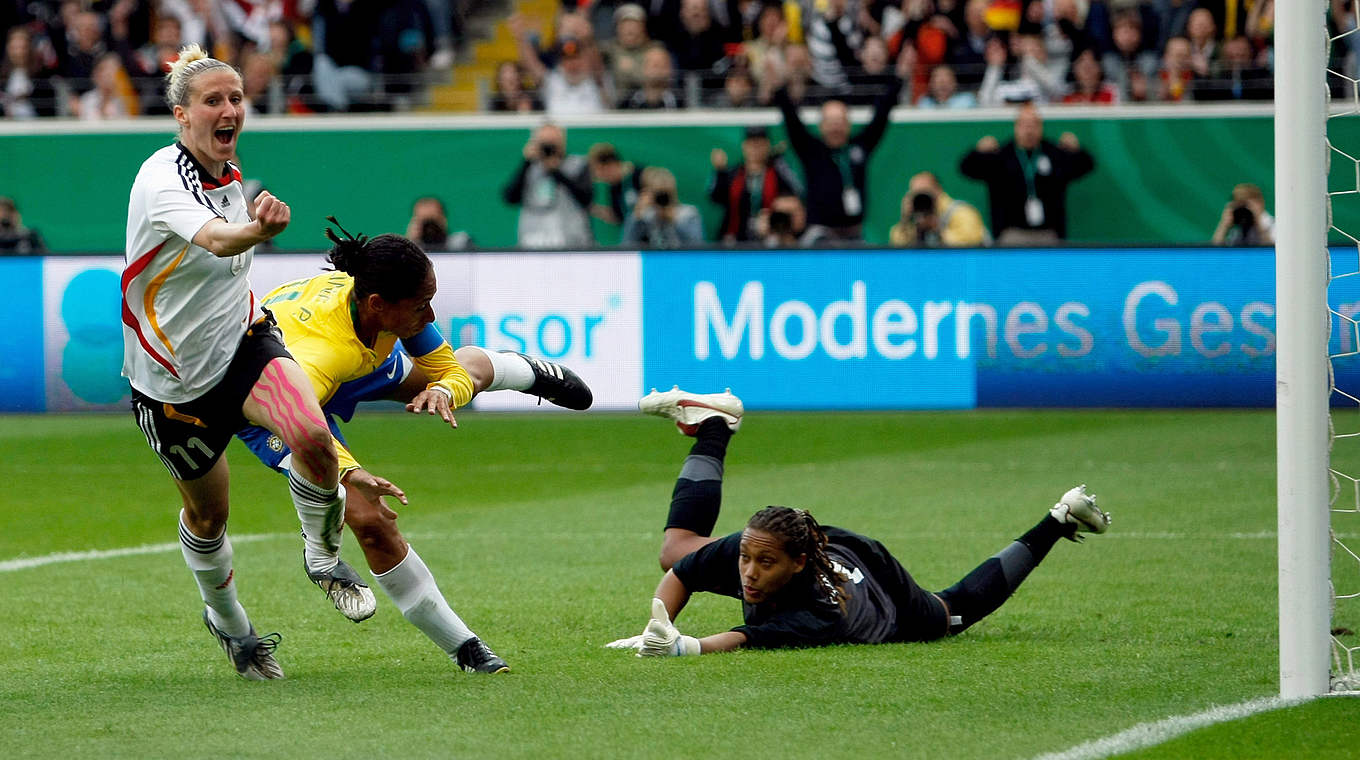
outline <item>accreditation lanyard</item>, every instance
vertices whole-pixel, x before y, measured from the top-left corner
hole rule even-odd
[[[1037,162],[1033,155],[1034,151],[1024,150],[1016,146],[1015,151],[1026,183],[1027,197],[1024,208],[1026,220],[1031,227],[1040,227],[1044,225],[1046,217],[1042,201],[1038,198],[1036,181],[1037,171]]]
[[[556,180],[551,173],[544,170],[532,188],[532,195],[535,207],[548,207],[553,205],[556,198]]]
[[[1021,149],[1017,145],[1015,149],[1017,159],[1020,164],[1027,188],[1027,196],[1031,198],[1037,198],[1036,175],[1037,177],[1037,163],[1034,158],[1033,151]]]
[[[849,153],[850,147],[844,147],[832,151],[832,159],[841,174],[843,191],[842,202],[844,214],[853,218],[862,212],[862,205],[859,193],[854,181]]]

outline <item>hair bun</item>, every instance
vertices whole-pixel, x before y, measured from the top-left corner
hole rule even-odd
[[[328,261],[338,270],[352,275],[357,273],[358,268],[365,258],[365,251],[368,241],[368,237],[362,234],[356,237],[343,228],[334,216],[328,216],[327,220],[335,225],[345,237],[341,237],[336,231],[328,227],[325,231],[327,238],[334,244],[328,256]]]

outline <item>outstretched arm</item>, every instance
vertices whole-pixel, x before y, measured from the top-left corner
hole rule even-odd
[[[746,644],[747,638],[744,633],[737,631],[728,631],[699,639],[681,634],[672,622],[686,604],[691,594],[689,590],[673,571],[668,571],[659,583],[652,601],[651,615],[642,634],[608,643],[607,648],[636,650],[639,656],[666,656],[693,655],[737,649]]]
[[[736,631],[728,631],[699,639],[681,635],[672,622],[688,601],[691,593],[672,570],[665,573],[656,590],[653,605],[653,618],[644,632],[639,656],[696,654],[735,650],[747,642],[746,634]],[[662,612],[667,617],[663,620],[658,617]],[[658,602],[665,607],[658,609]]]
[[[538,51],[530,37],[530,32],[527,21],[521,14],[515,13],[507,19],[507,25],[515,43],[520,63],[535,81],[541,84],[548,71],[539,55]]]
[[[798,108],[792,101],[786,87],[782,86],[775,92],[774,99],[776,105],[782,113],[786,131],[795,152],[802,159],[810,154],[811,149],[817,139],[811,135],[799,116]]]
[[[893,107],[897,104],[903,82],[901,78],[895,78],[876,99],[874,113],[871,121],[860,134],[856,141],[866,153],[872,153],[882,138],[887,128]]]
[[[690,599],[691,593],[675,574],[673,570],[668,570],[660,582],[654,594],[654,598],[660,600],[664,603],[669,620],[674,620]]]
[[[428,380],[427,386],[407,403],[406,410],[413,413],[427,412],[432,415],[438,415],[453,428],[458,427],[452,411],[467,404],[478,390],[467,371],[456,358],[452,349],[431,322],[418,335],[402,338],[402,344]]]

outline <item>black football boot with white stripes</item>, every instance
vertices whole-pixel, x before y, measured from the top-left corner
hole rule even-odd
[[[456,663],[467,673],[477,673],[496,674],[509,672],[510,668],[503,659],[498,656],[483,642],[478,638],[474,636],[463,643],[457,651],[455,657]]]
[[[515,353],[524,359],[532,368],[535,378],[533,385],[524,392],[541,398],[562,407],[574,410],[586,410],[593,404],[593,395],[590,389],[574,371],[562,365],[516,352],[505,353]]]
[[[282,638],[277,632],[258,637],[253,625],[244,637],[230,637],[212,623],[207,608],[202,614],[205,625],[218,642],[241,677],[250,680],[271,680],[284,678],[284,673],[272,654]]]

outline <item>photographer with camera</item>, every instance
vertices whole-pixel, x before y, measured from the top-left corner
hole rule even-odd
[[[518,226],[518,245],[527,249],[564,248],[583,248],[594,246],[588,211],[593,195],[593,190],[588,163],[584,156],[566,154],[565,130],[556,125],[547,123],[537,129],[523,149],[523,163],[502,193],[506,203],[520,206]]]
[[[756,226],[759,238],[767,248],[781,248],[785,249],[808,248],[829,242],[825,228],[816,226],[808,227],[806,210],[800,196],[786,192],[775,197],[769,207],[761,211],[756,220]]]
[[[1218,225],[1213,234],[1212,241],[1215,245],[1237,246],[1274,245],[1274,218],[1266,211],[1264,194],[1256,184],[1240,183],[1233,188],[1230,201],[1225,206]]]
[[[594,182],[603,185],[608,194],[609,204],[595,203],[589,209],[593,217],[609,225],[616,226],[622,225],[636,201],[641,188],[641,175],[644,167],[633,161],[624,161],[613,143],[601,142],[593,144],[587,153],[590,172]]]
[[[41,236],[36,230],[24,226],[21,216],[12,198],[0,196],[0,255],[17,255],[46,253],[46,248]]]
[[[419,244],[421,248],[427,252],[466,250],[473,244],[467,231],[450,234],[445,206],[439,198],[432,196],[424,196],[413,202],[412,217],[408,223],[406,237]]]
[[[621,244],[655,248],[671,248],[695,246],[703,243],[702,219],[696,207],[679,202],[674,174],[661,167],[647,167],[641,174],[641,187],[636,203],[624,224]]]
[[[900,247],[974,247],[990,245],[992,241],[984,225],[979,211],[970,204],[954,199],[944,192],[936,175],[930,172],[920,172],[910,178],[908,190],[902,200],[900,221],[890,229],[889,238],[892,245]]]

